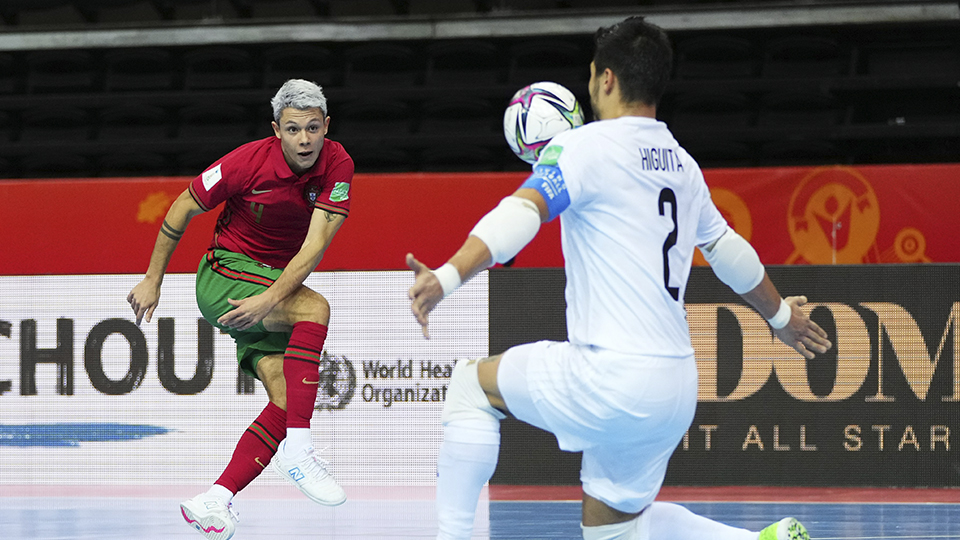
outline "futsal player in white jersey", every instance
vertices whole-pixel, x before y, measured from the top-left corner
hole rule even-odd
[[[826,333],[800,309],[806,297],[781,298],[752,247],[728,226],[712,202],[698,164],[680,147],[664,123],[656,121],[656,107],[671,74],[672,49],[664,31],[636,17],[597,31],[588,92],[597,121],[555,137],[542,153],[529,180],[479,221],[459,251],[444,265],[432,271],[408,253],[407,261],[416,278],[409,292],[413,312],[427,336],[428,313],[445,296],[482,269],[510,260],[535,236],[541,223],[560,216],[565,264],[568,342],[537,342],[511,348],[500,356],[456,364],[443,413],[444,437],[438,460],[437,508],[440,540],[470,538],[480,490],[495,470],[499,449],[499,421],[507,414],[555,434],[562,450],[583,452],[581,479],[583,487],[582,529],[585,540],[808,540],[806,529],[793,518],[784,518],[758,533],[722,524],[691,513],[682,506],[654,501],[662,483],[669,458],[693,420],[697,397],[697,373],[683,302],[695,247],[699,247],[718,276],[769,321],[776,336],[808,359],[830,348]]]

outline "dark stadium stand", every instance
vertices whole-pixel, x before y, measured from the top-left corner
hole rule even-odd
[[[295,76],[317,81],[327,90],[333,122],[330,134],[356,156],[357,171],[478,170],[518,170],[527,167],[508,150],[501,133],[502,113],[507,101],[521,86],[543,79],[569,86],[590,115],[586,84],[592,39],[591,31],[526,34],[510,26],[514,16],[572,13],[575,19],[598,13],[700,9],[705,16],[742,6],[744,17],[752,13],[763,23],[762,5],[737,1],[509,0],[3,0],[0,9],[0,97],[0,178],[54,175],[105,176],[128,170],[139,174],[196,173],[225,152],[254,138],[272,135],[269,99],[282,81]],[[960,157],[960,20],[930,22],[806,24],[789,26],[716,23],[709,27],[687,26],[670,32],[676,48],[675,73],[658,114],[704,167],[829,163],[956,162]],[[36,32],[144,28],[217,30],[236,22],[234,35],[255,28],[258,37],[200,43],[125,37],[88,46],[26,45]],[[346,21],[332,39],[276,39],[274,23]],[[437,25],[427,32],[436,37],[401,37],[416,23],[459,25],[487,21],[487,35],[459,34]],[[381,30],[376,39],[360,39],[353,24],[372,23]],[[142,167],[121,158],[122,151],[144,156]],[[59,152],[76,160],[50,158],[51,140]],[[816,5],[818,0],[778,4]]]

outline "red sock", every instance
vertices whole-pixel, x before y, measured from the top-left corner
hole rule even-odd
[[[327,333],[327,327],[313,322],[303,321],[294,324],[292,334],[283,361],[283,369],[286,386],[287,410],[287,428],[309,428],[315,406],[319,383],[319,368],[323,346]]]
[[[264,409],[258,417],[242,435],[233,454],[232,459],[220,477],[215,483],[225,487],[235,494],[244,488],[258,476],[267,465],[277,450],[278,445],[285,436],[286,412],[271,402]]]

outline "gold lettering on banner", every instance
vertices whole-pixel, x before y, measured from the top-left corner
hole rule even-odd
[[[941,425],[932,425],[930,428],[930,451],[936,451],[936,443],[941,441],[944,445],[944,450],[949,452],[950,448],[949,439],[950,435],[950,431],[949,427]]]
[[[814,445],[808,445],[806,441],[806,426],[801,424],[800,429],[800,449],[803,451],[817,451],[817,447]]]
[[[699,427],[700,431],[704,432],[705,440],[705,450],[707,451],[711,450],[712,444],[712,432],[719,427],[716,425],[700,425]]]
[[[685,450],[689,450],[689,428],[684,434],[682,440],[682,449]]]
[[[836,324],[837,372],[833,389],[827,396],[820,397],[814,394],[810,387],[806,361],[801,355],[774,337],[767,322],[752,308],[735,304],[688,304],[688,318],[700,379],[698,398],[699,402],[721,402],[742,400],[752,395],[765,385],[774,372],[786,392],[800,401],[827,402],[841,401],[850,397],[863,385],[870,368],[869,337],[865,322],[851,307],[837,302],[805,305],[803,310],[808,313],[819,306],[831,310]],[[740,327],[743,338],[742,374],[735,389],[727,396],[719,396],[717,388],[717,314],[722,308],[734,315]]]
[[[874,425],[870,428],[878,433],[878,449],[883,452],[884,449],[884,434],[892,427],[888,425]]]
[[[755,425],[751,425],[742,446],[742,450],[746,450],[751,444],[756,445],[758,449],[762,451],[764,450],[764,446],[758,430]]]
[[[804,305],[803,310],[808,314],[818,307],[830,310],[835,324],[834,346],[837,356],[837,370],[833,387],[827,396],[817,396],[811,388],[806,360],[798,353],[775,338],[765,320],[751,308],[737,304],[687,304],[689,327],[699,374],[698,402],[727,402],[743,400],[753,395],[767,384],[773,374],[786,392],[797,400],[811,402],[838,402],[850,398],[865,384],[871,365],[871,335],[864,320],[851,306],[840,303],[819,303]],[[859,305],[878,316],[875,348],[878,352],[877,386],[876,393],[865,398],[869,402],[892,402],[896,397],[884,393],[884,365],[890,360],[884,356],[884,334],[889,340],[899,366],[916,398],[926,400],[935,372],[941,363],[952,364],[953,382],[950,395],[940,398],[945,402],[960,402],[960,301],[953,304],[935,354],[931,357],[928,346],[913,316],[905,309],[897,304],[881,302],[866,302]],[[725,310],[734,316],[742,334],[742,372],[734,390],[725,396],[718,395],[718,315],[720,310]],[[943,358],[948,338],[952,347],[952,358]]]
[[[783,344],[777,350],[782,353],[773,357],[774,368],[778,379],[786,392],[798,400],[817,402],[835,402],[844,400],[850,397],[860,389],[866,379],[870,366],[870,357],[869,334],[864,321],[850,306],[838,303],[823,303],[804,306],[803,311],[808,314],[817,307],[825,307],[830,310],[835,321],[836,331],[835,345],[837,352],[837,372],[833,388],[827,396],[820,397],[814,394],[810,387],[806,360],[797,352]]]
[[[941,358],[946,341],[953,328],[953,378],[952,395],[943,397],[941,401],[954,402],[960,400],[960,324],[960,303],[953,304],[935,356],[931,359],[926,343],[914,318],[902,307],[893,303],[867,302],[860,305],[878,315],[878,352],[879,372],[877,394],[869,400],[874,401],[893,401],[892,397],[884,395],[882,385],[883,359],[882,335],[887,335],[893,348],[894,353],[913,393],[921,400],[925,400],[934,374]]]
[[[898,447],[898,451],[902,451],[905,445],[909,445],[913,446],[918,452],[920,449],[918,440],[917,440],[915,432],[912,426],[906,426]]]
[[[779,435],[779,425],[774,425],[773,430],[773,449],[776,451],[790,451],[790,445],[781,445]]]
[[[797,353],[774,338],[765,320],[753,310],[745,306],[734,304],[693,304],[687,306],[689,324],[699,375],[698,402],[721,402],[742,400],[752,395],[765,385],[773,371],[772,355],[780,348],[779,354],[789,354],[785,351]],[[741,329],[743,340],[743,364],[741,376],[736,387],[729,395],[722,397],[718,395],[717,384],[717,314],[720,309],[725,309],[734,315]]]
[[[843,444],[844,448],[849,451],[859,451],[862,447],[861,429],[859,425],[847,425],[844,430],[844,434],[845,440]]]

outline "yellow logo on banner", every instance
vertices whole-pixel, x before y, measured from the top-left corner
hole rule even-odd
[[[790,264],[801,260],[814,264],[853,264],[865,262],[869,251],[875,244],[880,221],[879,204],[873,188],[859,172],[849,167],[816,168],[802,180],[791,197],[788,209],[788,228],[795,250],[786,262]]]
[[[930,262],[925,253],[926,241],[921,231],[911,227],[904,228],[897,234],[892,247],[880,252],[877,246],[877,236],[880,224],[880,212],[878,199],[871,185],[861,173],[851,167],[826,167],[816,169],[802,179],[791,197],[788,209],[788,228],[795,250],[785,262],[789,264],[800,262],[815,264],[851,264],[885,262]]]

